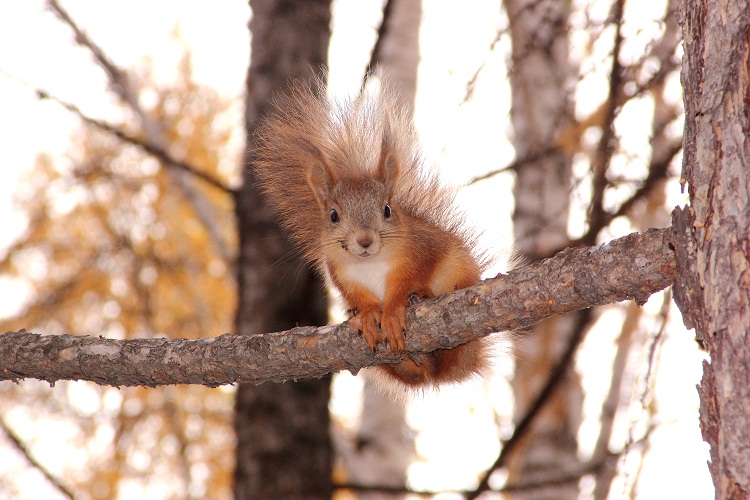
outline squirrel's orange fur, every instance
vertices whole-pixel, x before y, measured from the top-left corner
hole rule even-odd
[[[432,297],[476,284],[485,265],[484,260],[474,253],[475,237],[464,228],[453,202],[454,194],[440,185],[435,175],[423,169],[413,129],[387,89],[381,89],[377,95],[343,102],[331,102],[325,96],[318,81],[317,92],[299,84],[285,97],[276,103],[275,110],[257,135],[256,175],[269,201],[281,216],[281,222],[301,247],[306,257],[328,276],[347,304],[356,314],[350,321],[373,349],[383,340],[396,352],[404,350],[404,331],[409,331],[404,310],[411,296]],[[398,365],[383,365],[378,368],[407,386],[420,387],[467,380],[488,366],[488,346],[483,338],[446,350],[407,357]]]

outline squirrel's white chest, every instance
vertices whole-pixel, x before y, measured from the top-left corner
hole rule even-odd
[[[360,284],[370,291],[382,302],[385,296],[386,282],[386,277],[391,268],[387,259],[376,256],[374,258],[366,259],[350,264],[345,267],[345,278],[350,281]]]

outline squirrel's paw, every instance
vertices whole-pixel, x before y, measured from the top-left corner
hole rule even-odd
[[[349,320],[351,326],[361,332],[362,336],[372,350],[376,350],[377,344],[384,339],[378,327],[381,321],[381,310],[379,306],[368,306],[358,310],[357,314]]]
[[[405,338],[404,334],[407,324],[405,310],[405,306],[397,306],[383,311],[381,326],[382,334],[387,340],[391,348],[395,352],[402,352],[405,348]]]

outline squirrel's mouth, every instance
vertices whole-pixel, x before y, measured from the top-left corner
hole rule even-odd
[[[368,259],[372,258],[376,256],[380,253],[380,248],[376,249],[363,249],[358,253],[353,254],[357,257],[364,259]]]

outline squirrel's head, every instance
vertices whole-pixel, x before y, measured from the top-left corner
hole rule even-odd
[[[308,171],[308,183],[318,202],[320,209],[320,216],[324,224],[323,245],[324,252],[338,252],[342,250],[358,258],[370,258],[389,246],[388,239],[392,241],[398,234],[398,217],[397,208],[392,205],[393,192],[397,182],[399,167],[396,157],[384,149],[375,172],[370,175],[347,176],[339,177],[322,161],[314,161]]]

